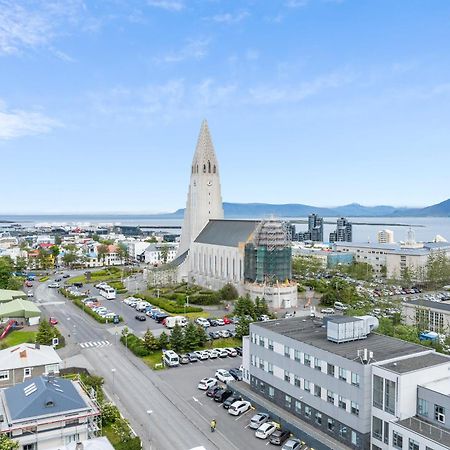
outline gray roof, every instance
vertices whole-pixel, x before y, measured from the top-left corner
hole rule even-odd
[[[251,324],[252,331],[259,332],[253,328],[263,328],[290,338],[307,344],[350,360],[361,361],[357,357],[357,351],[366,348],[373,353],[374,362],[379,362],[403,356],[426,352],[429,348],[416,344],[411,343],[395,338],[371,332],[366,339],[339,343],[332,342],[327,339],[327,331],[320,321],[301,318],[295,318],[283,319]]]
[[[179,255],[173,260],[168,264],[174,266],[179,267],[186,259],[188,255],[188,250],[187,250],[180,255]]]
[[[450,448],[450,434],[449,430],[443,427],[439,427],[429,423],[417,417],[411,417],[397,422],[397,424],[407,429],[411,430],[417,434],[424,437],[428,440],[431,440],[442,446],[446,448]]]
[[[434,352],[429,353],[418,357],[412,357],[381,365],[382,367],[398,374],[401,374],[418,370],[429,367],[446,363],[450,363],[450,357]]]
[[[209,221],[194,241],[197,243],[209,244],[232,247],[237,247],[241,243],[246,243],[252,235],[260,221],[252,220],[236,220],[214,219]]]
[[[421,300],[410,301],[412,300],[404,302],[408,305],[411,305],[417,307],[421,307],[435,309],[441,310],[450,311],[450,304],[448,303],[435,301],[431,301],[423,299],[419,299]]]
[[[83,399],[72,381],[58,378],[39,376],[4,390],[4,395],[8,411],[8,419],[10,423],[27,419],[34,419],[42,416],[57,415],[70,412],[84,410],[90,408]]]

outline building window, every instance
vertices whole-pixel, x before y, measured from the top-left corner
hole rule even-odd
[[[321,364],[322,364],[321,360],[315,357],[314,360],[314,367],[316,370],[320,370],[321,372]]]
[[[292,400],[291,396],[287,395],[285,395],[285,407],[290,409],[291,407]]]
[[[301,413],[301,405],[302,405],[300,401],[296,400],[298,401],[295,401],[295,412],[299,414]]]
[[[328,431],[333,432],[334,432],[335,427],[335,423],[334,419],[328,418],[327,425],[327,427]]]
[[[425,400],[421,398],[418,398],[418,409],[417,411],[418,415],[424,416],[427,417],[428,415],[428,402]]]
[[[382,431],[383,421],[379,418],[375,416],[373,416],[372,427],[372,435],[375,439],[382,440]]]
[[[351,404],[351,413],[357,416],[359,416],[359,404],[352,401]]]
[[[399,433],[395,431],[393,431],[393,439],[392,443],[393,447],[399,449],[403,449],[403,436]]]
[[[343,368],[339,367],[339,379],[345,381],[347,381],[347,370]]]
[[[259,345],[263,347],[265,346],[264,343],[265,345],[264,341],[264,337],[260,336],[259,339]]]
[[[305,353],[304,356],[304,365],[309,366],[311,366],[311,357],[310,355]]]
[[[383,378],[382,378],[378,376],[374,375],[373,380],[373,406],[378,407],[376,408],[382,409],[383,407]]]
[[[24,368],[24,377],[29,377],[31,376],[32,368]]]
[[[255,333],[251,333],[251,342],[255,344],[256,342],[256,335]]]
[[[45,372],[46,374],[51,373],[59,373],[59,364],[50,364],[45,366]]]
[[[408,449],[409,450],[419,450],[420,448],[420,444],[416,441],[412,440],[414,439],[409,438]]]
[[[294,377],[294,384],[295,386],[300,388],[301,384],[300,382],[300,378],[296,375]]]
[[[298,350],[294,350],[294,357],[295,361],[300,362],[301,362],[301,352]]]
[[[341,424],[339,430],[339,434],[341,438],[346,439],[348,438],[348,430],[347,426]]]
[[[288,346],[284,346],[284,356],[290,358],[290,348]]]
[[[384,421],[384,442],[385,444],[389,444],[389,422]]]
[[[341,396],[339,396],[338,399],[338,404],[339,408],[346,410],[347,405],[346,403],[346,399]]]
[[[328,375],[330,375],[334,377],[335,375],[335,366],[329,363],[327,363],[327,371]]]
[[[290,382],[290,373],[288,371],[284,371],[284,380],[288,382]]]
[[[315,415],[315,422],[319,425],[323,424],[322,423],[322,414],[320,412],[316,412]]]
[[[255,366],[255,357],[252,353],[251,358],[251,365],[254,366]]]
[[[310,407],[306,405],[305,405],[304,409],[306,418],[310,419],[311,417],[312,412],[311,407]]]
[[[351,375],[351,384],[355,386],[359,387],[360,383],[360,375],[356,373],[352,372]]]
[[[321,387],[319,385],[315,384],[314,387],[314,395],[317,397],[321,397]]]
[[[264,360],[260,358],[259,361],[259,368],[263,370],[264,370],[265,365],[265,361]]]
[[[273,375],[273,365],[272,363],[268,363],[267,369],[268,373]]]
[[[434,416],[435,420],[441,423],[445,423],[445,408],[439,405],[435,405],[434,408]]]
[[[351,433],[351,443],[359,448],[361,448],[360,443],[360,439],[359,434],[352,430]]]
[[[268,343],[268,349],[273,351],[274,347],[273,340],[270,340],[269,338]]]
[[[9,380],[9,370],[3,370],[5,371],[0,371],[0,380]]]
[[[269,397],[273,398],[275,393],[274,388],[270,386],[269,385],[268,392]]]
[[[385,399],[384,410],[389,413],[391,414],[395,414],[395,397],[396,383],[393,381],[385,379]]]
[[[335,395],[334,392],[328,390],[327,393],[327,401],[330,403],[334,404],[335,399]]]
[[[308,392],[310,392],[310,382],[308,380],[304,380],[304,390]]]

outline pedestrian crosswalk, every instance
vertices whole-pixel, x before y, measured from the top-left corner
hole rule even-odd
[[[78,344],[83,348],[95,348],[109,346],[113,345],[109,342],[109,341],[105,340],[106,341],[91,341]]]

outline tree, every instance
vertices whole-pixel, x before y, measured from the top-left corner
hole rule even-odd
[[[169,251],[169,247],[167,244],[163,244],[161,247],[161,259],[164,264],[166,264],[168,259]]]
[[[14,441],[8,437],[5,433],[1,433],[3,434],[0,434],[0,450],[15,450],[19,448],[19,443],[16,441]]]
[[[320,259],[314,256],[310,256],[308,257],[294,257],[292,265],[292,271],[294,275],[305,277],[303,276],[311,276],[323,271],[324,265]]]
[[[97,253],[99,262],[101,259],[103,262],[104,263],[106,256],[107,255],[109,250],[107,245],[103,244],[102,244],[97,247]]]
[[[117,254],[123,265],[124,260],[127,260],[129,257],[129,253],[127,245],[123,243],[119,243],[117,247]]]
[[[143,339],[144,339],[144,344],[149,351],[153,352],[159,349],[160,347],[160,343],[159,341],[154,335],[150,329],[147,329]]]
[[[232,283],[227,283],[219,290],[220,298],[226,301],[237,299],[239,295],[237,290],[234,285],[230,284]]]
[[[27,258],[22,256],[18,256],[20,257],[17,257],[14,264],[14,268],[16,272],[22,272],[26,269],[27,265]]]
[[[44,345],[52,345],[52,338],[59,337],[60,333],[58,332],[56,328],[52,327],[50,323],[46,320],[41,320],[36,337],[36,343]]]
[[[38,256],[37,258],[39,267],[43,269],[48,269],[52,266],[52,262],[50,257],[50,253],[45,250],[41,248],[41,249],[38,250]]]
[[[193,322],[189,322],[184,331],[183,345],[183,349],[191,351],[199,347],[200,343],[197,327]]]
[[[250,298],[248,294],[244,297],[239,297],[234,306],[234,311],[235,315],[240,316],[244,316],[248,315],[252,317],[254,319],[256,319],[255,306],[253,302]]]
[[[64,264],[70,267],[76,262],[78,258],[76,254],[72,252],[69,251],[63,254],[62,260]]]
[[[199,343],[199,346],[204,346],[207,341],[208,337],[206,331],[206,330],[203,326],[197,325],[196,327],[198,343]]]
[[[166,332],[164,330],[159,337],[159,344],[161,349],[167,349],[169,346],[169,338]]]
[[[62,244],[62,239],[60,235],[56,235],[55,238],[55,245],[59,246],[60,245]]]
[[[182,328],[177,324],[175,324],[175,325],[171,332],[169,339],[171,349],[178,353],[179,352],[183,350],[184,342],[184,336]]]
[[[5,257],[0,257],[0,289],[8,289],[8,285],[11,278],[14,267],[12,259],[8,256],[3,256]]]
[[[60,253],[60,250],[58,246],[57,245],[53,245],[49,250],[51,251],[49,252],[53,255],[55,266],[57,262],[57,258]]]
[[[256,317],[259,317],[263,315],[268,315],[270,314],[269,309],[267,303],[264,299],[260,299],[258,296],[255,300],[255,313]]]
[[[236,333],[236,337],[241,338],[249,335],[249,326],[251,322],[253,321],[243,316],[239,316],[239,323],[237,324],[235,329]]]

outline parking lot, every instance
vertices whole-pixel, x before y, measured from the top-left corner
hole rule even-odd
[[[209,429],[210,421],[214,419],[217,421],[216,433],[220,433],[229,441],[229,449],[244,449],[251,450],[263,449],[271,446],[268,439],[264,440],[255,437],[255,431],[249,428],[250,419],[257,412],[253,408],[237,417],[231,415],[223,408],[222,403],[215,402],[212,398],[206,397],[206,391],[198,390],[197,385],[201,379],[207,377],[214,377],[217,369],[229,369],[240,366],[243,358],[239,357],[201,361],[181,367],[170,368],[160,373],[160,377],[170,384],[179,397],[190,405],[193,413],[201,417],[204,424],[205,429]]]

